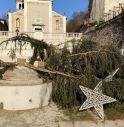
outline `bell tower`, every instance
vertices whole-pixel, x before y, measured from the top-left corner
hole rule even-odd
[[[24,0],[16,0],[16,10],[19,10],[24,9]]]

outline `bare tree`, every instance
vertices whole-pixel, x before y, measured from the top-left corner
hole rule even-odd
[[[88,12],[84,12],[80,11],[82,12],[74,12],[72,18],[73,19],[70,19],[67,23],[67,32],[80,32],[82,28],[83,27],[87,25],[88,24],[89,16]]]

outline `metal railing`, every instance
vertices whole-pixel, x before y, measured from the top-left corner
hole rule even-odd
[[[121,14],[124,9],[124,3],[119,3],[119,6],[118,7],[114,6],[113,9],[114,10],[109,10],[109,12],[104,14],[104,21],[106,22],[112,19],[120,14]]]

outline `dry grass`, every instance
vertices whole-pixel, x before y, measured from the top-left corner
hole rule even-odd
[[[75,121],[91,121],[96,123],[99,119],[100,118],[96,116],[98,115],[93,114],[92,111],[88,110],[80,112],[79,113],[78,108],[73,108],[73,109],[69,111],[70,110],[64,110],[64,115],[68,116],[70,119],[70,120]],[[109,109],[105,109],[105,120],[124,120],[124,111],[121,112],[116,110],[116,108],[107,108]]]
[[[106,119],[111,120],[115,120],[119,119],[120,120],[124,120],[124,112],[120,112],[113,108],[110,108],[105,110]]]
[[[84,111],[80,112],[79,113],[78,108],[73,108],[73,109],[69,111],[70,110],[64,110],[64,115],[65,115],[69,117],[71,121],[91,121],[96,122],[96,120],[90,111]]]

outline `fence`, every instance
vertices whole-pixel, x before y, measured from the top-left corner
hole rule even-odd
[[[104,18],[105,22],[106,22],[112,19],[120,14],[121,14],[124,9],[124,4],[123,3],[119,3],[119,5],[120,6],[116,7],[114,5],[113,10],[109,10],[109,12],[104,14]]]
[[[43,32],[36,34],[38,33],[32,32],[26,32],[25,34],[29,35],[29,36],[37,39],[46,41],[48,43],[56,45],[60,43],[74,39],[78,40],[79,39],[82,37],[82,33],[41,33]],[[0,42],[1,42],[7,39],[18,35],[16,34],[18,33],[14,32],[4,31],[0,31]],[[20,33],[19,33],[17,34],[22,34]]]

